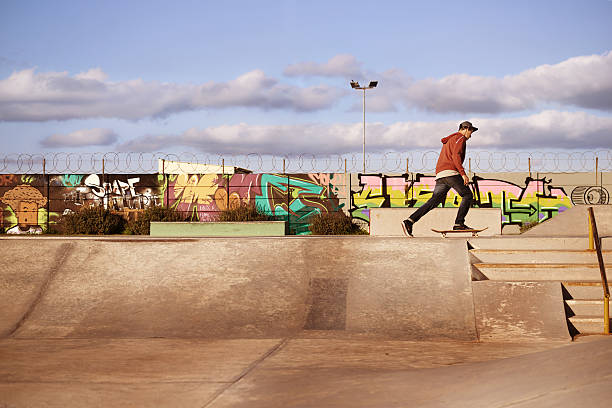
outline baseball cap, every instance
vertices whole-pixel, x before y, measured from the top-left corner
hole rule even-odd
[[[477,131],[479,129],[475,127],[474,127],[471,122],[467,121],[465,121],[461,123],[459,127],[460,129],[465,128],[471,128],[473,132]]]

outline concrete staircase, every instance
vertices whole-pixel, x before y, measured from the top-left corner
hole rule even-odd
[[[567,307],[566,312],[570,326],[574,328],[578,333],[585,334],[595,334],[602,333],[603,329],[603,291],[601,282],[577,282],[563,282],[564,290],[564,296]],[[607,263],[605,271],[609,270]]]
[[[572,335],[583,334],[598,334],[603,332],[603,292],[596,252],[588,250],[588,239],[581,237],[569,237],[557,238],[549,237],[537,239],[522,237],[492,240],[484,238],[469,240],[473,279],[477,281],[486,280],[506,282],[560,282],[563,289],[563,296],[569,331]],[[603,254],[609,281],[612,269],[612,250],[605,248]]]

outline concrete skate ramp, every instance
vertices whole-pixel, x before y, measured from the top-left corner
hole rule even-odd
[[[522,234],[528,236],[544,236],[548,237],[561,236],[588,236],[588,219],[587,210],[589,206],[583,205],[579,205],[573,207],[534,227]],[[594,212],[598,231],[600,237],[612,236],[612,205],[593,205]]]
[[[16,305],[2,320],[2,334],[18,338],[60,337],[119,337],[252,338],[289,336],[303,329],[322,330],[343,330],[413,339],[446,338],[468,340],[477,339],[468,257],[465,240],[363,237],[336,237],[156,239],[88,238],[84,239],[52,238],[1,238],[0,272],[2,281],[0,297],[6,306],[12,302]]]
[[[1,252],[0,259],[0,316],[0,337],[5,337],[13,333],[21,323],[29,314],[40,298],[43,291],[57,269],[64,261],[73,244],[69,242],[45,240],[29,241],[21,239],[17,240],[2,239],[0,243]]]

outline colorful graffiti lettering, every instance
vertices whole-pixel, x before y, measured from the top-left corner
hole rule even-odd
[[[74,174],[54,175],[0,174],[0,231],[15,233],[39,233],[58,221],[60,216],[84,207],[101,206],[123,214],[128,218],[151,206],[166,206],[177,210],[193,221],[205,221],[217,219],[219,212],[243,204],[255,205],[266,213],[287,221],[291,234],[308,234],[311,217],[317,214],[336,211],[346,211],[355,219],[368,223],[370,208],[399,207],[419,207],[431,197],[435,184],[435,176],[420,174],[356,174],[332,173],[284,174],[250,174],[181,174],[175,175],[153,174],[130,175],[104,174]],[[592,180],[592,174],[576,173],[569,176],[562,174],[521,178],[514,172],[488,177],[473,176],[470,187],[474,193],[474,206],[484,208],[501,208],[504,225],[542,222],[575,205],[610,204],[609,185],[576,185],[575,180]],[[447,207],[458,207],[461,199],[451,189],[443,205]]]
[[[288,221],[290,231],[294,234],[308,234],[309,218],[318,213],[341,210],[342,206],[336,194],[330,191],[330,182],[333,176],[327,176],[324,181],[326,185],[319,184],[320,178],[309,175],[297,175],[285,176],[274,174],[245,174],[223,175],[177,175],[168,184],[168,205],[188,215],[192,220],[205,221],[216,219],[220,211],[240,205],[241,203],[254,205],[262,211],[279,219]]]
[[[106,208],[117,211],[138,210],[153,206],[161,205],[157,180],[152,180],[148,177],[148,185],[141,184],[141,177],[122,176],[118,175],[107,176],[104,182],[98,173],[88,175],[65,175],[51,178],[50,182],[54,190],[63,190],[63,201],[77,207],[102,205]]]
[[[551,184],[552,180],[544,178],[537,179],[527,178],[524,186],[497,179],[485,179],[474,175],[469,185],[474,193],[474,206],[482,208],[502,208],[503,225],[520,224],[527,222],[540,222],[551,218],[557,213],[572,207],[572,202],[562,187],[556,187]],[[422,205],[430,198],[435,186],[435,177],[421,174],[392,176],[379,174],[375,175],[359,175],[359,182],[360,190],[351,192],[351,212],[352,216],[369,222],[369,208],[406,207],[418,207]],[[451,189],[443,205],[445,207],[458,207],[461,201],[460,197]]]

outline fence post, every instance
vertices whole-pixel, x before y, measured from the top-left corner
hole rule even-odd
[[[598,157],[595,157],[595,185],[599,184],[598,183]]]
[[[540,221],[540,216],[539,218],[540,212],[540,207],[539,203],[540,199],[539,184],[539,172],[536,172],[536,182],[537,192],[536,196],[537,200],[536,202],[537,206],[537,217],[536,222],[539,223]],[[544,190],[544,185],[543,187],[543,192]]]
[[[531,170],[531,159],[529,156],[528,161],[528,165],[529,177],[530,179],[532,175]]]
[[[107,190],[105,172],[105,160],[103,156],[102,161],[102,182],[104,191],[103,202],[104,209],[107,209]]]
[[[290,177],[291,176],[287,175],[287,229],[290,233]]]
[[[162,174],[164,181],[166,190],[164,196],[164,203],[165,208],[168,208],[169,204],[169,197],[168,199],[169,193],[169,177],[166,175],[165,170],[165,159],[162,159]]]
[[[50,215],[50,181],[49,176],[46,172],[46,160],[47,159],[43,158],[43,180],[46,181],[46,189],[47,201],[46,206],[47,208],[46,226],[46,232],[49,233],[50,223],[50,219],[49,221]]]

